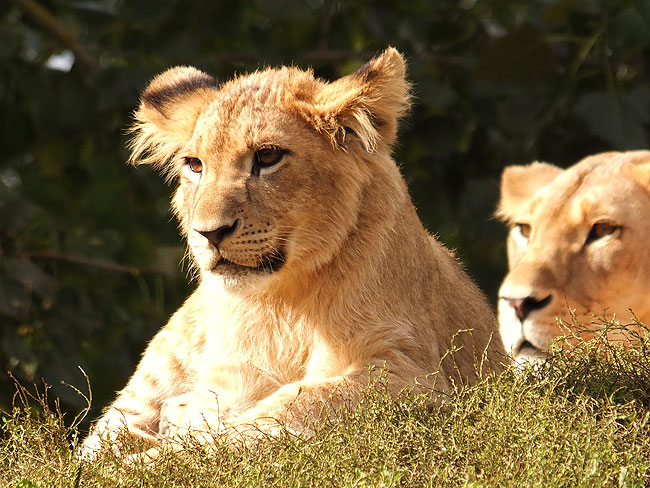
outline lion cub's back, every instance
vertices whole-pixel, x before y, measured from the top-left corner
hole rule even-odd
[[[438,315],[438,323],[442,330],[436,331],[445,338],[440,344],[441,355],[445,355],[449,344],[466,352],[471,351],[475,358],[475,362],[465,361],[443,362],[443,370],[458,368],[461,377],[473,383],[477,378],[477,373],[487,373],[502,370],[505,353],[498,331],[496,317],[485,295],[466,272],[452,250],[447,248],[433,237],[430,239],[439,272],[438,287],[434,304],[435,309],[432,313]],[[457,375],[450,373],[452,377]]]

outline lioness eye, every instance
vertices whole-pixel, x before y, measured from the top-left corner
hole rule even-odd
[[[517,228],[523,237],[528,238],[530,237],[531,231],[531,227],[529,224],[523,223],[519,223],[515,224]]]
[[[279,149],[275,148],[264,148],[255,152],[255,162],[261,167],[267,167],[276,164],[283,158],[284,152]]]
[[[600,222],[602,223],[597,223],[592,226],[586,240],[586,244],[596,240],[612,234],[616,231],[622,227],[610,223]]]
[[[203,169],[203,164],[201,160],[197,158],[193,157],[188,157],[184,159],[186,164],[193,173],[202,173]]]

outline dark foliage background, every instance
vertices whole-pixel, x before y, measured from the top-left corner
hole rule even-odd
[[[417,103],[403,126],[396,153],[421,216],[428,228],[455,250],[492,301],[505,271],[505,227],[491,218],[498,196],[498,179],[503,166],[539,159],[566,166],[588,154],[608,149],[647,148],[650,117],[650,0],[380,0],[194,0],[0,0],[0,407],[9,405],[14,389],[7,371],[26,384],[44,377],[69,409],[78,410],[84,402],[60,381],[80,386],[86,384],[76,365],[81,365],[92,379],[95,407],[106,403],[133,370],[146,342],[191,291],[179,263],[183,250],[167,207],[171,191],[151,169],[126,167],[126,129],[140,92],[155,74],[175,64],[191,64],[222,79],[270,64],[312,66],[318,76],[331,79],[350,72],[390,44],[406,54]],[[74,63],[68,72],[55,63],[73,56]]]

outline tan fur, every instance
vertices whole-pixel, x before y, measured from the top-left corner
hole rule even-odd
[[[496,321],[484,298],[447,251],[423,229],[391,153],[399,118],[410,104],[403,60],[397,51],[389,49],[355,73],[328,84],[297,68],[266,69],[220,85],[192,68],[175,68],[158,76],[144,92],[134,128],[133,160],[155,164],[180,184],[172,202],[201,280],[198,288],[149,345],[136,372],[84,442],[86,453],[96,449],[101,438],[113,439],[121,427],[154,443],[188,432],[200,439],[201,430],[239,434],[252,424],[258,427],[247,433],[273,433],[283,424],[300,433],[305,421],[319,416],[324,405],[354,400],[354,392],[370,380],[369,366],[385,369],[390,390],[396,395],[404,388],[448,390],[453,382],[475,381],[480,374],[498,369],[503,351],[495,333]],[[287,151],[279,163],[261,170],[253,163],[257,151],[270,146]],[[215,245],[198,232],[228,227],[232,232]],[[189,171],[187,157],[198,158],[205,164],[200,176]]]
[[[598,326],[592,315],[611,317],[614,313],[622,321],[631,321],[629,307],[642,322],[650,323],[650,254],[648,250],[650,235],[650,152],[644,151],[602,153],[588,157],[566,170],[542,163],[506,168],[502,178],[502,194],[498,214],[512,226],[508,239],[509,272],[500,288],[499,317],[501,334],[507,351],[519,360],[535,360],[544,356],[543,352],[553,339],[570,331],[556,322],[556,316],[570,325],[569,309],[575,309],[577,321],[593,329]],[[517,315],[516,306],[523,299],[529,300],[524,308],[526,313]],[[595,232],[604,224],[610,226],[607,233]],[[593,334],[586,332],[582,337],[587,339]]]

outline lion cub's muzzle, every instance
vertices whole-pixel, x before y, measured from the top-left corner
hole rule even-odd
[[[195,230],[199,233],[208,239],[208,240],[214,247],[218,249],[222,241],[225,237],[234,233],[236,229],[240,226],[241,220],[237,219],[233,222],[235,223],[223,225],[213,230]]]
[[[209,230],[193,229],[208,241],[211,252],[219,254],[211,262],[209,270],[220,274],[231,275],[239,275],[255,273],[271,273],[280,269],[287,260],[283,248],[274,242],[281,240],[274,233],[269,222],[244,224],[243,220],[239,218]]]

